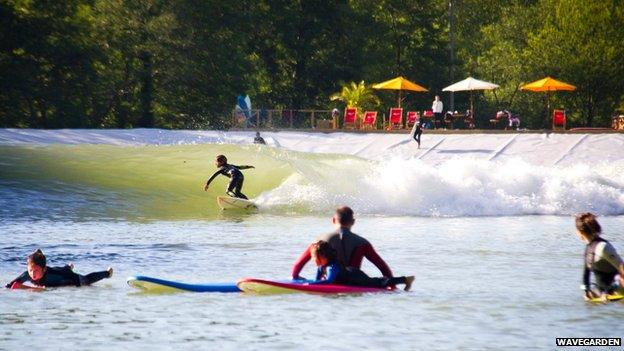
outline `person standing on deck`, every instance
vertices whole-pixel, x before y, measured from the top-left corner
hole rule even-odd
[[[440,128],[441,127],[443,123],[443,103],[438,95],[436,95],[434,100],[432,104],[432,109],[434,116],[434,126],[437,130],[439,124]]]

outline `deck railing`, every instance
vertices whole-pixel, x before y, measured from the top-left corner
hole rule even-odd
[[[338,116],[332,116],[332,110],[322,110],[308,109],[304,110],[284,109],[256,109],[246,110],[236,109],[232,111],[232,128],[269,128],[292,129],[334,129],[338,128],[339,119]]]

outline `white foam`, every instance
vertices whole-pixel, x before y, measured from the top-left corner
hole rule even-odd
[[[343,160],[313,164],[309,161],[279,187],[261,194],[257,200],[260,205],[268,208],[275,207],[304,206],[314,211],[323,211],[342,203],[356,207],[360,213],[421,216],[490,216],[543,214],[564,215],[587,211],[608,215],[620,215],[624,213],[624,163],[591,167],[586,165],[545,167],[533,165],[521,160],[492,161],[456,158],[448,160],[434,166],[419,160],[393,159],[381,162],[352,159],[350,163]]]
[[[269,146],[304,152],[353,155],[368,159],[379,160],[392,158],[409,159],[418,159],[427,164],[440,164],[455,158],[476,160],[502,161],[519,159],[531,164],[544,166],[611,163],[623,160],[624,134],[463,134],[428,134],[425,130],[420,150],[407,134],[359,133],[268,132],[261,133]],[[237,132],[145,129],[103,130],[67,129],[61,130],[0,129],[0,145],[31,144],[100,144],[123,145],[172,145],[208,143],[251,144],[255,132]]]

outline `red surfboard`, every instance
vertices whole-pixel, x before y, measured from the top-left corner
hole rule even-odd
[[[246,278],[238,281],[237,284],[238,288],[244,292],[248,293],[261,294],[265,295],[274,294],[304,293],[327,294],[342,294],[365,293],[391,292],[394,290],[387,288],[361,287],[329,284],[319,285],[315,284],[313,285],[292,283],[288,283],[251,278]]]

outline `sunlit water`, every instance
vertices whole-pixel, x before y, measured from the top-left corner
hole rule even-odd
[[[607,238],[624,253],[624,182],[621,163],[592,167],[581,165],[563,168],[531,166],[518,161],[502,163],[453,159],[434,167],[418,161],[392,160],[375,162],[347,156],[308,154],[255,146],[201,145],[129,147],[81,145],[0,147],[0,279],[4,284],[25,270],[25,257],[36,248],[43,248],[52,266],[72,262],[81,274],[114,266],[115,276],[86,288],[53,289],[40,293],[0,289],[0,349],[71,349],[102,350],[125,349],[301,349],[496,350],[556,349],[555,337],[622,337],[623,304],[593,305],[583,302],[580,289],[583,246],[574,233],[572,213],[587,210],[598,212]],[[416,275],[414,291],[350,296],[319,296],[302,294],[271,296],[220,293],[151,295],[139,293],[125,284],[125,277],[138,274],[196,283],[231,282],[243,277],[288,279],[293,261],[318,234],[332,230],[330,219],[334,206],[348,203],[356,209],[357,222],[354,231],[368,238],[397,275]],[[221,214],[213,198],[223,192],[224,179],[217,179],[207,194],[199,188],[214,169],[210,159],[218,152],[226,153],[235,164],[253,164],[257,168],[246,172],[245,191],[260,203],[259,214]],[[367,262],[363,267],[371,276],[380,273]],[[312,267],[308,265],[303,275],[312,276]]]
[[[624,312],[623,304],[591,305],[583,301],[579,288],[583,246],[573,233],[572,221],[569,217],[429,218],[365,216],[357,220],[356,231],[367,236],[397,274],[416,274],[417,281],[412,292],[328,297],[311,295],[249,296],[238,294],[197,294],[147,295],[138,293],[125,284],[125,276],[141,274],[191,282],[229,282],[244,277],[288,278],[291,265],[301,251],[317,234],[332,229],[327,217],[254,216],[206,221],[137,223],[100,221],[96,222],[4,221],[0,227],[3,234],[0,277],[4,283],[25,270],[24,257],[36,247],[43,247],[53,265],[71,262],[83,273],[113,265],[116,276],[88,288],[57,289],[41,293],[4,290],[0,291],[0,347],[6,349],[38,347],[60,349],[70,341],[78,349],[208,349],[354,349],[554,349],[554,337],[622,336],[620,325]],[[624,247],[624,217],[602,217],[607,236],[619,248]],[[379,273],[369,264],[363,268],[374,275]],[[305,274],[312,275],[311,267],[307,265]]]

